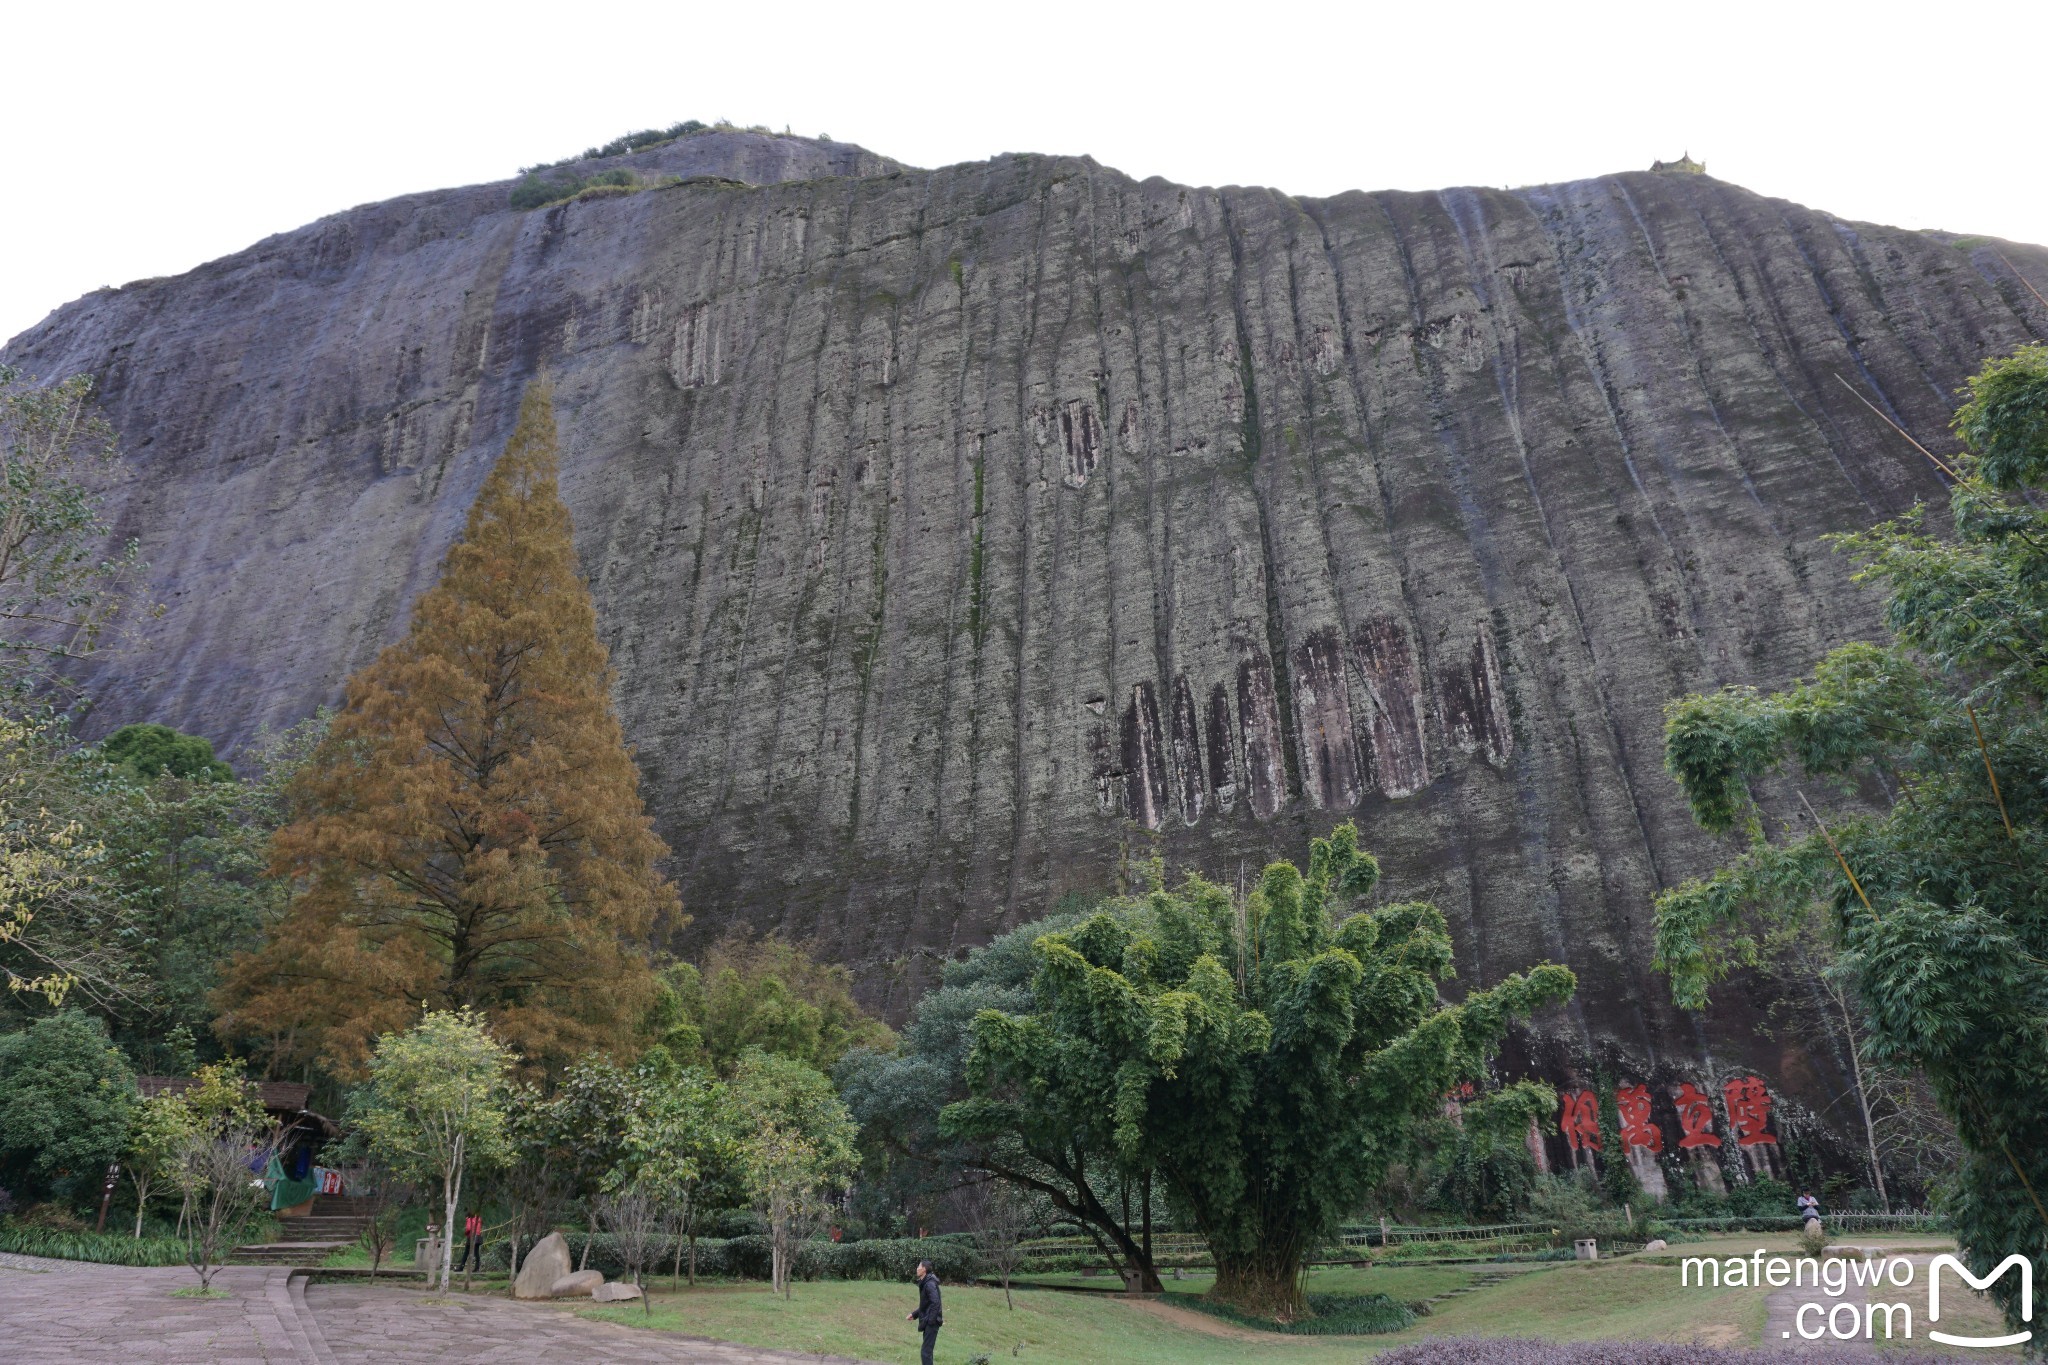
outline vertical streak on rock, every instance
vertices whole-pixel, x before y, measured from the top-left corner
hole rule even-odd
[[[1235,756],[1237,726],[1234,721],[1228,687],[1224,682],[1214,684],[1210,697],[1207,718],[1208,763],[1209,785],[1216,797],[1220,809],[1226,816],[1234,810],[1238,793]]]
[[[1122,717],[1122,752],[1126,814],[1150,831],[1161,828],[1166,801],[1166,779],[1160,722],[1153,685],[1148,679],[1133,685],[1131,700]]]
[[[1261,536],[1261,573],[1266,596],[1263,624],[1268,651],[1254,655],[1262,662],[1264,696],[1271,699],[1270,753],[1280,777],[1272,792],[1270,808],[1263,809],[1258,764],[1253,762],[1249,727],[1245,745],[1247,767],[1251,775],[1253,808],[1262,818],[1274,814],[1299,781],[1290,706],[1284,704],[1291,687],[1275,533],[1264,464],[1264,438],[1244,292],[1244,246],[1229,198],[1219,194],[1218,203],[1231,257],[1230,293],[1241,383],[1240,452],[1249,466],[1248,479],[1255,498]],[[1246,707],[1242,668],[1240,674],[1240,709]]]
[[[1286,794],[1286,775],[1282,759],[1283,733],[1270,660],[1255,648],[1240,662],[1238,676],[1239,718],[1248,802],[1256,818],[1269,819],[1280,809]]]
[[[1423,703],[1424,691],[1406,628],[1394,617],[1380,616],[1367,622],[1356,631],[1353,643],[1370,710],[1369,739],[1374,777],[1380,789],[1390,797],[1405,797],[1423,789],[1429,779]]]
[[[1170,737],[1173,775],[1180,815],[1184,823],[1192,826],[1199,821],[1204,811],[1206,794],[1205,769],[1201,747],[1200,724],[1192,691],[1186,675],[1176,675],[1173,686]]]
[[[1364,789],[1350,701],[1343,644],[1334,628],[1325,626],[1312,631],[1292,653],[1293,698],[1297,716],[1296,730],[1300,743],[1304,791],[1319,809],[1348,809],[1356,805]]]
[[[1105,721],[1092,726],[1089,733],[1089,746],[1092,763],[1092,775],[1098,813],[1106,817],[1115,815],[1125,771],[1119,764],[1116,747],[1113,741],[1109,724]]]
[[[1062,439],[1064,458],[1063,485],[1071,489],[1082,489],[1100,461],[1101,429],[1092,401],[1073,398],[1058,411],[1057,420]]]
[[[1505,688],[1490,629],[1482,623],[1470,656],[1470,673],[1478,740],[1488,761],[1496,767],[1504,767],[1513,753],[1513,736]]]

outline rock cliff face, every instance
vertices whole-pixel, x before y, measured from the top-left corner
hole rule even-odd
[[[736,921],[821,937],[897,1005],[941,956],[1114,878],[1120,857],[1149,850],[1231,881],[1349,816],[1384,860],[1394,895],[1433,897],[1451,916],[1467,981],[1555,958],[1581,973],[1581,1000],[1555,1027],[1666,1060],[1718,1045],[1674,1012],[1649,965],[1650,897],[1722,853],[1693,828],[1660,764],[1661,708],[1680,692],[1734,682],[1781,686],[1828,646],[1876,630],[1875,610],[1820,539],[1940,493],[1938,476],[1884,418],[1941,452],[1957,385],[1986,356],[2048,333],[2048,312],[2013,272],[2048,283],[2048,251],[1846,223],[1697,175],[1630,174],[1516,191],[1349,194],[1326,200],[1135,181],[1087,161],[1026,156],[913,172],[854,148],[722,134],[632,157],[641,169],[725,178],[523,212],[505,209],[506,184],[417,196],[342,213],[181,276],[85,297],[12,342],[6,357],[44,376],[92,371],[131,456],[113,501],[120,534],[141,537],[165,615],[96,673],[100,725],[158,719],[238,749],[336,698],[343,678],[399,633],[511,424],[521,384],[544,367],[558,379],[566,489],[618,672],[617,697],[699,934]]]

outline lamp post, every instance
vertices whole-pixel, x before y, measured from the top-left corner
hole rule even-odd
[[[121,1168],[119,1162],[111,1162],[107,1168],[95,1231],[103,1232],[111,1197],[117,1185]]]

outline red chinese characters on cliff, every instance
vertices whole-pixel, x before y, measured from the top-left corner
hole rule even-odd
[[[1651,1093],[1646,1085],[1621,1086],[1617,1089],[1616,1096],[1622,1139],[1627,1148],[1643,1148],[1654,1154],[1663,1151],[1663,1140],[1661,1128],[1651,1121]]]
[[[1752,1076],[1731,1079],[1725,1083],[1723,1090],[1730,1123],[1736,1134],[1739,1145],[1746,1147],[1762,1144],[1777,1144],[1777,1137],[1766,1129],[1772,1103],[1770,1095],[1761,1079]]]
[[[1589,1090],[1567,1092],[1563,1095],[1559,1126],[1571,1149],[1575,1152],[1581,1150],[1597,1151],[1601,1149],[1598,1121],[1598,1106],[1596,1094]]]
[[[1722,1087],[1728,1125],[1739,1146],[1777,1145],[1778,1138],[1768,1129],[1773,1100],[1764,1082],[1756,1076],[1730,1078]],[[1618,1086],[1615,1093],[1623,1147],[1658,1154],[1665,1148],[1662,1128],[1651,1119],[1653,1096],[1647,1084]],[[1723,1145],[1715,1130],[1715,1108],[1710,1095],[1689,1082],[1680,1085],[1673,1099],[1682,1132],[1676,1144],[1682,1150]],[[1600,1151],[1599,1103],[1596,1091],[1583,1089],[1564,1092],[1558,1126],[1573,1151]]]
[[[1690,1083],[1683,1083],[1674,1099],[1683,1133],[1678,1144],[1680,1150],[1706,1146],[1719,1147],[1722,1141],[1713,1131],[1714,1112],[1710,1098]]]

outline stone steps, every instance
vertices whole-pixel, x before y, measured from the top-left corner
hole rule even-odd
[[[354,1240],[362,1235],[371,1220],[367,1217],[311,1215],[279,1220],[284,1231],[298,1240],[322,1240],[333,1239]]]
[[[317,1266],[333,1253],[351,1246],[353,1242],[333,1241],[282,1241],[263,1244],[252,1244],[236,1247],[231,1254],[234,1261],[248,1263]]]
[[[1474,1293],[1497,1285],[1510,1278],[1514,1272],[1487,1272],[1476,1276],[1470,1283],[1409,1304],[1412,1309],[1425,1316],[1432,1313],[1435,1306],[1449,1300]]]

